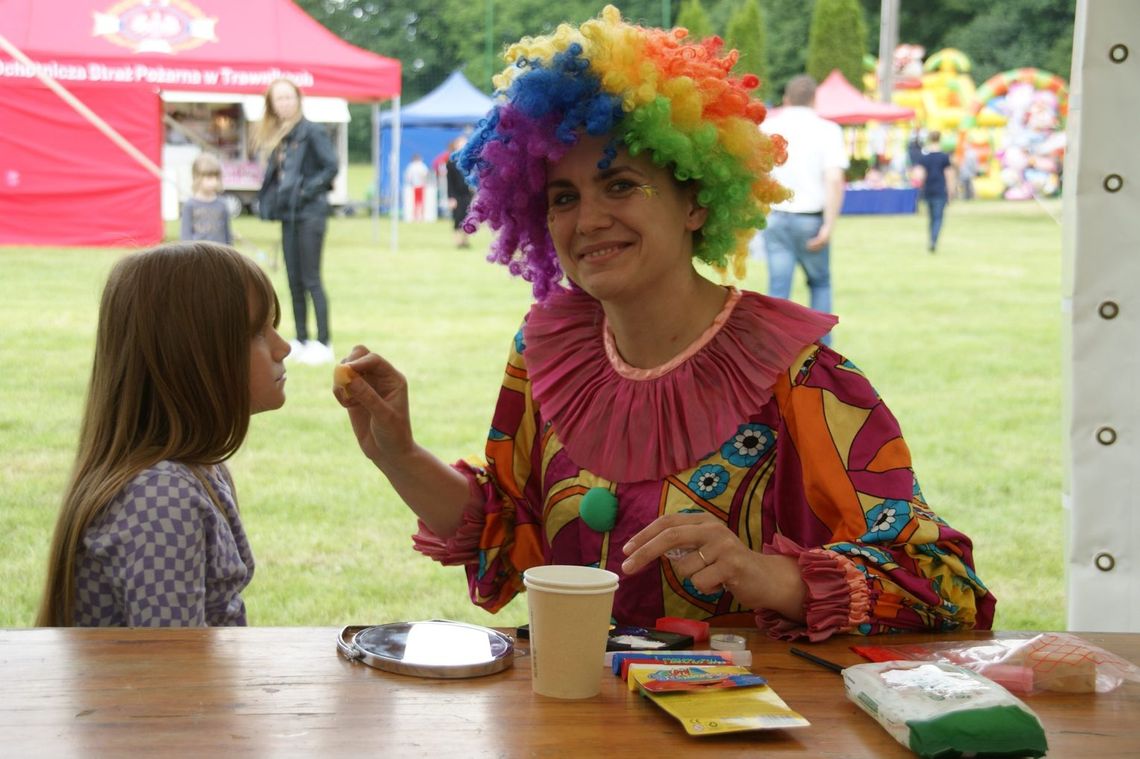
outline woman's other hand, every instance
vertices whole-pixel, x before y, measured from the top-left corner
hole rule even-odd
[[[702,593],[714,593],[723,586],[746,608],[769,609],[795,621],[803,621],[806,589],[796,558],[776,554],[763,554],[752,551],[720,520],[708,513],[678,513],[659,517],[630,539],[623,547],[626,558],[621,571],[633,575],[663,558],[672,562],[674,572],[680,577],[690,579],[695,589]]]

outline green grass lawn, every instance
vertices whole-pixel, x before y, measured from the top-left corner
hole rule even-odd
[[[924,217],[843,217],[833,248],[837,348],[866,372],[903,425],[926,498],[942,517],[975,539],[978,572],[999,598],[997,625],[1006,629],[1063,629],[1064,621],[1063,521],[1061,508],[1060,229],[1037,204],[981,203],[951,205],[938,255],[925,253]],[[286,407],[254,418],[247,442],[231,463],[257,564],[255,579],[245,594],[252,625],[342,625],[437,617],[509,626],[526,620],[522,599],[493,617],[469,603],[462,569],[441,567],[411,550],[415,519],[356,447],[345,416],[330,395],[330,368],[290,365]],[[509,343],[530,300],[528,287],[482,259],[489,237],[481,231],[472,250],[454,249],[449,222],[399,226],[399,252],[392,251],[388,221],[348,217],[331,221],[324,266],[337,354],[360,342],[387,355],[409,378],[418,439],[448,461],[481,452]],[[72,458],[91,357],[98,298],[109,267],[123,250],[0,248],[0,273],[7,295],[0,303],[0,505],[0,627],[30,625],[39,596],[47,543]],[[277,226],[245,217],[235,223],[248,254],[264,257],[284,304],[288,299],[283,268],[274,268]],[[765,267],[756,261],[742,284],[763,291]],[[349,174],[352,197],[361,197],[364,172]],[[801,280],[793,297],[807,299]]]

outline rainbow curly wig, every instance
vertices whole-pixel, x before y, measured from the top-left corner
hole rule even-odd
[[[463,227],[471,233],[483,222],[498,232],[488,259],[508,265],[511,272],[532,283],[534,296],[541,301],[558,286],[563,276],[546,224],[546,165],[561,159],[581,134],[614,136],[599,166],[604,168],[621,142],[632,156],[646,150],[658,166],[669,166],[677,181],[698,183],[697,201],[710,212],[694,243],[694,256],[722,270],[741,276],[749,238],[764,225],[769,206],[790,196],[768,173],[787,157],[784,139],[763,134],[758,127],[766,115],[764,105],[749,94],[760,82],[754,75],[730,76],[738,56],[735,50],[722,55],[723,41],[714,37],[695,43],[684,29],[662,30],[633,25],[623,21],[617,8],[607,5],[600,15],[576,28],[563,23],[549,36],[523,38],[505,51],[508,68],[494,78],[497,102],[458,156],[458,166],[477,191]]]

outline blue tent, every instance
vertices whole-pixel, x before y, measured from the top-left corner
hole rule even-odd
[[[446,150],[451,140],[475,124],[487,114],[494,101],[472,84],[458,69],[433,91],[399,111],[400,132],[398,169],[395,176],[400,177],[414,154],[419,154],[429,166]],[[380,115],[380,152],[383,157],[380,179],[380,196],[385,204],[389,203],[391,188],[391,156],[394,144],[393,126],[394,114],[389,110]]]

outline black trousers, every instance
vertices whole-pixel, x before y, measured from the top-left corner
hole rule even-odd
[[[282,246],[296,327],[297,339],[302,342],[308,340],[307,303],[306,294],[312,301],[317,329],[317,339],[328,346],[331,340],[328,313],[328,303],[321,279],[321,265],[324,240],[327,227],[327,215],[315,215],[300,215],[292,220],[285,220],[282,224]]]

